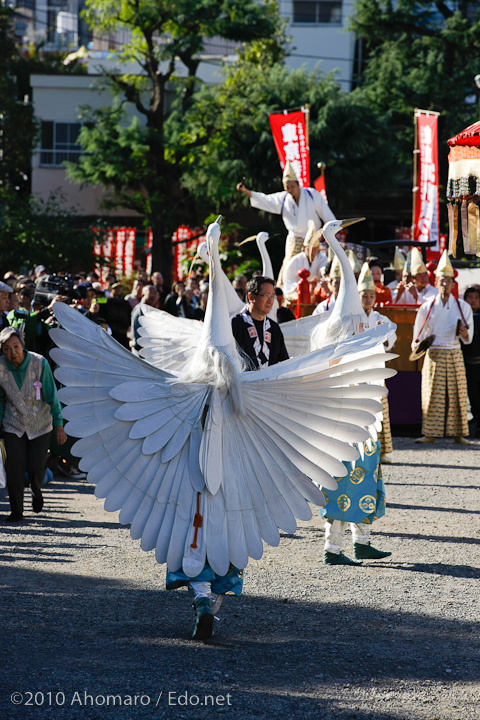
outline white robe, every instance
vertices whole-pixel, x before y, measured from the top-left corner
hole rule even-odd
[[[252,207],[274,214],[281,214],[283,221],[288,232],[287,240],[296,237],[305,237],[308,229],[308,220],[312,219],[315,224],[315,230],[319,229],[323,223],[336,219],[328,204],[320,193],[312,188],[300,188],[300,196],[298,205],[290,194],[284,191],[267,195],[263,193],[252,191],[250,200]]]
[[[383,324],[386,320],[385,316],[375,310],[371,310],[367,317],[368,322],[365,329],[373,328],[380,324]],[[397,338],[396,333],[394,333],[389,339],[385,346],[387,351],[391,349],[395,343]]]
[[[293,257],[288,263],[285,268],[283,278],[283,289],[284,295],[288,298],[291,296],[297,296],[298,292],[298,286],[300,279],[297,273],[303,269],[308,269],[310,274],[308,280],[312,281],[315,276],[320,277],[320,271],[326,264],[326,257],[324,253],[319,253],[314,260],[310,263],[305,252],[301,252]]]
[[[312,314],[319,314],[333,310],[335,303],[335,297],[332,295],[318,304]]]
[[[429,284],[423,289],[418,292],[418,299],[416,300],[413,296],[408,290],[404,290],[399,299],[397,301],[397,290],[392,291],[392,303],[409,304],[418,304],[420,305],[424,303],[428,300],[438,295],[438,289]]]
[[[451,295],[444,305],[438,294],[435,299],[421,305],[417,312],[413,333],[412,350],[417,346],[416,339],[420,341],[433,334],[435,339],[430,349],[443,349],[452,350],[460,347],[460,341],[466,344],[472,343],[474,327],[472,307],[462,299],[458,301],[462,310],[465,321],[468,326],[468,337],[464,339],[456,335],[456,331],[458,320],[463,321],[456,299]]]

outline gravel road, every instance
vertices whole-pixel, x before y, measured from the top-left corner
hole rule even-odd
[[[0,523],[0,583],[2,615],[0,716],[3,720],[47,717],[56,720],[134,719],[153,718],[204,720],[218,717],[275,720],[478,720],[480,713],[479,615],[480,577],[479,443],[463,449],[444,440],[426,450],[408,438],[396,438],[392,465],[384,467],[388,504],[386,516],[374,525],[374,545],[393,552],[392,557],[353,568],[323,566],[323,524],[316,509],[310,522],[301,522],[295,535],[283,536],[279,548],[266,548],[262,561],[251,561],[247,569],[243,597],[225,599],[213,640],[203,644],[189,641],[193,617],[186,592],[164,591],[164,569],[156,564],[152,553],[145,553],[93,495],[93,487],[84,482],[58,479],[47,485],[45,511],[19,527]],[[0,491],[0,516],[8,512],[5,491]]]

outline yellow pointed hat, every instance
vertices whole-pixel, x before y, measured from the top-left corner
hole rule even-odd
[[[405,265],[406,259],[402,252],[397,248],[395,248],[395,252],[393,264],[393,267],[395,271],[403,271]]]
[[[359,292],[363,290],[372,290],[376,291],[376,288],[368,263],[365,262],[362,267],[357,286]]]
[[[330,271],[329,276],[330,279],[337,278],[341,278],[342,274],[341,273],[341,267],[337,256],[335,255],[334,259],[333,259]]]
[[[360,262],[355,254],[352,249],[347,249],[346,253],[350,264],[354,273],[355,274],[359,274],[362,268],[362,266]]]
[[[307,232],[304,239],[303,243],[304,247],[309,245],[315,233],[315,224],[313,220],[309,218],[307,226]]]
[[[413,247],[411,251],[411,268],[410,273],[414,276],[421,273],[426,273],[427,271],[425,264],[424,264],[422,255],[418,248]]]
[[[323,229],[316,230],[314,221],[310,219],[308,221],[308,228],[303,244],[305,250],[310,250],[320,245],[320,240],[323,235]]]
[[[435,271],[436,277],[449,277],[454,278],[454,270],[449,257],[446,249],[445,249],[440,259],[437,267]]]
[[[282,178],[282,182],[291,181],[299,182],[295,172],[289,160],[287,160],[284,169]]]

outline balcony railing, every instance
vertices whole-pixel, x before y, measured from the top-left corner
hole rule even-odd
[[[79,149],[60,150],[40,149],[40,166],[55,167],[62,167],[66,161],[77,163],[82,153],[83,152]]]

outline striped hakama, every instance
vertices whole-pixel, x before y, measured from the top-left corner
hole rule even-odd
[[[427,351],[422,371],[422,412],[423,416],[422,431],[424,436],[439,437],[451,436],[456,437],[466,437],[469,432],[467,418],[467,388],[465,368],[462,351],[459,347],[451,350],[441,349],[431,349]]]
[[[386,455],[393,451],[393,447],[391,429],[389,412],[388,395],[384,395],[382,399],[383,409],[382,429],[378,434],[378,439],[381,445],[381,456]]]

